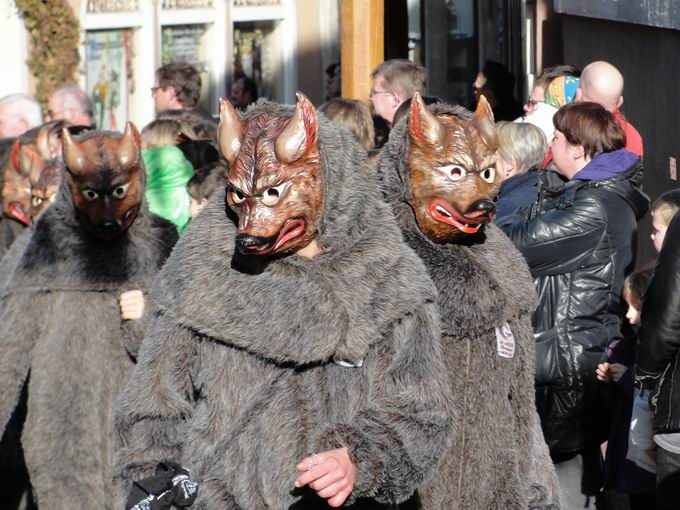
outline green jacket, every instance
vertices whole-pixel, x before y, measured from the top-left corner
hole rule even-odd
[[[147,181],[146,198],[151,211],[175,224],[179,232],[183,231],[190,219],[189,209],[190,199],[187,189],[187,184],[193,174],[193,168],[190,162],[186,159],[181,150],[173,146],[159,147],[142,150],[142,156],[147,172]]]

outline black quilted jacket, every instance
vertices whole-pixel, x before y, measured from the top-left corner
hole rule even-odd
[[[536,342],[536,401],[546,441],[553,455],[580,451],[606,431],[601,422],[599,396],[595,374],[596,367],[603,359],[608,340],[619,336],[623,312],[621,296],[624,277],[634,264],[637,220],[647,212],[649,200],[638,188],[642,173],[642,164],[637,160],[629,168],[614,169],[604,180],[572,180],[564,184],[555,173],[548,172],[542,176],[537,199],[527,219],[504,229],[524,256],[530,268],[539,298],[534,320]]]

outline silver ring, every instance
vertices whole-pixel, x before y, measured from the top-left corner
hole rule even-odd
[[[309,471],[318,465],[320,465],[324,460],[322,457],[315,453],[314,453],[311,458],[307,471]]]

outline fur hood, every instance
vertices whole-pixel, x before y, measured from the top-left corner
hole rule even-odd
[[[46,291],[120,291],[123,284],[128,291],[136,285],[140,288],[149,288],[152,277],[168,256],[177,238],[177,232],[173,225],[150,212],[144,200],[141,205],[135,220],[125,233],[118,238],[107,242],[94,238],[79,224],[70,191],[62,178],[55,202],[41,214],[32,229],[32,234],[16,265],[14,273],[8,280],[8,289],[33,292]]]
[[[476,234],[463,238],[460,242],[445,244],[435,243],[421,233],[410,205],[411,189],[410,173],[407,167],[409,148],[407,129],[408,115],[394,127],[379,159],[378,168],[385,197],[392,207],[406,241],[421,257],[440,292],[439,300],[445,329],[454,331],[464,327],[486,329],[489,323],[500,324],[510,318],[522,316],[533,311],[535,292],[524,260],[502,232],[492,224],[486,225]],[[443,103],[436,103],[427,107],[435,114],[448,114],[472,120],[472,114],[464,108]],[[468,265],[453,263],[462,256],[469,258]],[[500,253],[507,259],[499,265],[497,258]],[[490,277],[490,285],[483,284]],[[468,302],[475,306],[463,306]]]
[[[365,153],[346,130],[329,122],[320,114],[318,133],[324,190],[324,202],[317,237],[322,253],[312,260],[293,255],[263,259],[241,255],[235,251],[234,240],[237,229],[235,217],[226,205],[224,188],[218,189],[200,215],[190,224],[156,282],[153,294],[161,311],[185,326],[211,338],[280,364],[302,365],[335,361],[359,363],[391,322],[425,302],[435,300],[435,290],[424,274],[422,263],[404,244],[388,206],[378,199],[380,195],[376,177],[365,161]],[[292,108],[261,101],[247,110],[245,117],[251,118],[264,113],[292,115]]]

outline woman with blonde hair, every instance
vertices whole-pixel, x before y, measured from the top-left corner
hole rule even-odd
[[[358,142],[368,150],[372,149],[374,144],[374,132],[373,123],[369,109],[364,104],[357,100],[339,98],[335,98],[321,105],[319,109],[327,118],[333,122],[343,125],[348,128]]]
[[[151,211],[175,224],[179,232],[183,231],[190,219],[190,198],[186,187],[193,174],[193,168],[182,152],[176,145],[190,137],[191,129],[176,120],[164,120],[151,121],[142,131],[142,155],[147,173],[147,183],[146,198]]]
[[[501,178],[502,182],[497,201],[495,223],[500,226],[527,213],[536,195],[538,180],[538,171],[547,151],[547,146],[544,134],[540,129],[531,124],[502,121],[496,124],[499,140],[499,147],[497,153],[496,169]]]

